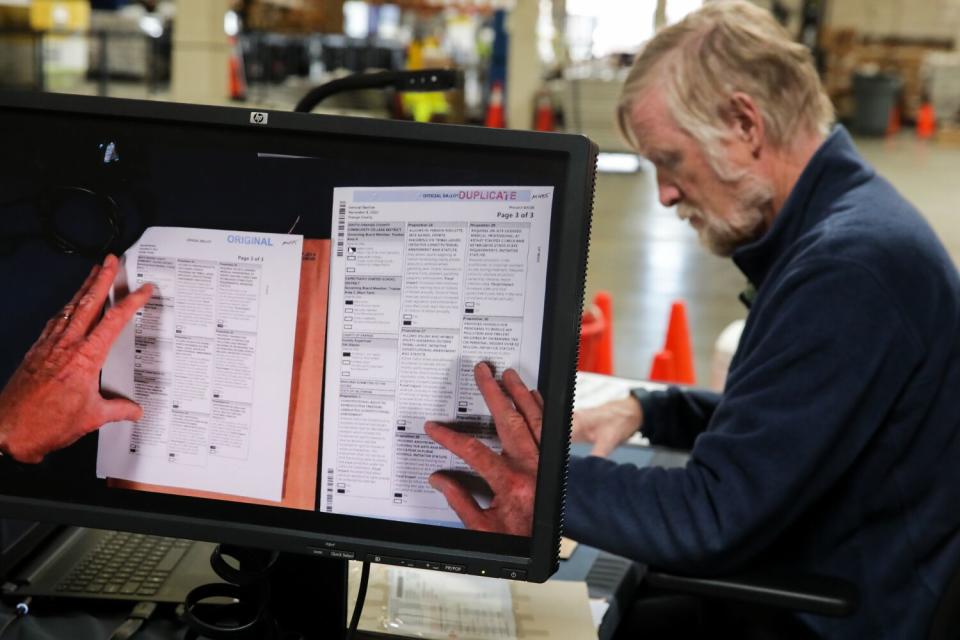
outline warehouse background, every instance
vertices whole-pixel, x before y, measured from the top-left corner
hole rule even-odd
[[[412,0],[397,2],[364,2],[356,0],[0,0],[0,86],[31,91],[53,91],[289,110],[312,87],[352,74],[381,70],[436,68],[457,69],[463,76],[463,87],[446,92],[407,94],[370,90],[342,94],[322,103],[316,111],[401,119],[574,132],[592,137],[603,149],[587,285],[588,305],[598,291],[610,291],[613,302],[614,373],[631,377],[647,377],[654,354],[662,348],[671,302],[684,301],[692,335],[698,383],[719,386],[723,380],[712,371],[723,359],[715,344],[723,329],[746,315],[736,298],[745,280],[730,262],[713,257],[698,246],[694,233],[657,202],[653,167],[631,153],[616,134],[612,115],[622,80],[634,54],[659,26],[675,22],[702,4],[701,0]],[[955,259],[960,257],[957,172],[960,155],[960,0],[776,0],[757,2],[772,11],[798,41],[810,47],[841,121],[855,133],[861,152],[928,217]]]

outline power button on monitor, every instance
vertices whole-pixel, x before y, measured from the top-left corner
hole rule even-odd
[[[506,579],[517,580],[525,580],[527,575],[526,571],[517,569],[503,568],[501,571],[501,577]]]

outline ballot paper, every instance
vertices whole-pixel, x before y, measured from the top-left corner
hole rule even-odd
[[[637,383],[633,381],[604,375],[585,372],[577,372],[575,391],[575,400],[574,405],[576,410],[595,407],[611,401],[627,397],[631,388],[636,387]]]
[[[610,607],[610,602],[603,598],[590,598],[589,602],[591,615],[594,626],[598,629],[602,623]]]
[[[112,304],[143,283],[153,283],[154,295],[119,336],[104,365],[101,386],[107,392],[130,398],[142,405],[145,414],[139,422],[108,423],[98,434],[97,476],[277,501],[282,493],[295,328],[303,240],[302,236],[153,226],[122,256],[121,273],[109,297]]]
[[[439,572],[373,564],[370,568],[369,585],[360,619],[359,629],[372,637],[422,638],[428,640],[577,640],[597,637],[597,628],[608,606],[607,601],[590,601],[586,583],[581,581],[550,580],[543,584],[492,579],[485,577],[447,574]],[[349,619],[358,594],[362,562],[350,562],[347,605]],[[434,622],[442,617],[446,624],[410,626],[419,619]],[[468,627],[481,609],[487,620]],[[398,596],[396,589],[403,576],[404,591]],[[504,609],[508,603],[511,608],[508,614]],[[418,594],[424,598],[417,602]]]
[[[463,526],[442,495],[427,484],[430,474],[439,469],[469,472],[458,458],[432,441],[423,431],[425,421],[456,422],[461,431],[476,437],[497,451],[500,446],[489,413],[474,381],[473,367],[482,360],[492,364],[497,374],[514,367],[531,389],[538,382],[553,187],[478,187],[336,188],[332,214],[333,242],[331,258],[321,497],[321,511],[450,526]],[[476,498],[484,505],[481,486]]]
[[[575,411],[596,407],[609,402],[627,397],[633,388],[642,387],[650,391],[666,389],[665,385],[646,381],[634,380],[593,373],[578,371],[576,375],[576,381],[574,407]],[[648,446],[650,441],[637,431],[626,442],[633,445]],[[563,553],[561,548],[561,559]]]
[[[389,586],[385,626],[394,632],[411,637],[469,640],[515,640],[516,627],[509,581],[484,579],[469,576],[414,571],[392,568],[388,572]]]

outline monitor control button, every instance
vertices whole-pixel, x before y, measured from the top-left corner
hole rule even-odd
[[[371,562],[394,565],[414,568],[417,567],[418,563],[411,559],[401,558],[388,556],[384,556],[376,554],[367,554],[367,560]]]
[[[455,573],[465,573],[466,567],[463,565],[444,563],[441,566],[442,570],[445,571]]]
[[[502,568],[501,571],[501,577],[506,579],[517,580],[525,580],[527,575],[526,571],[522,570],[507,568]]]

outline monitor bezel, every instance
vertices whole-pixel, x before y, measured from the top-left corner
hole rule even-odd
[[[557,259],[549,259],[553,287],[547,294],[553,306],[544,312],[553,322],[544,333],[543,349],[551,349],[551,362],[570,364],[568,368],[541,372],[539,390],[548,401],[543,422],[562,425],[562,437],[545,439],[541,445],[541,461],[537,482],[534,520],[529,557],[405,544],[369,538],[358,539],[271,526],[85,505],[76,505],[0,494],[0,508],[5,516],[86,526],[132,530],[333,557],[379,560],[383,562],[411,561],[422,567],[428,562],[466,567],[465,573],[543,582],[557,569],[561,529],[580,326],[594,188],[597,147],[588,138],[578,135],[495,129],[458,125],[424,124],[333,115],[306,114],[251,108],[200,105],[58,94],[0,91],[0,117],[15,117],[18,110],[69,115],[77,114],[134,120],[228,127],[240,132],[262,127],[274,131],[460,145],[486,148],[557,152],[568,157],[563,193],[555,194],[565,215],[558,226]]]

